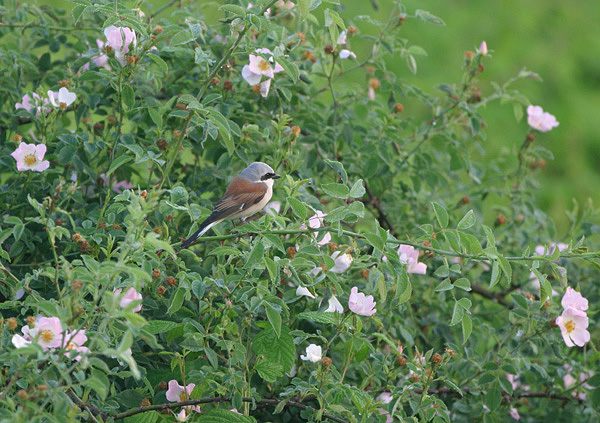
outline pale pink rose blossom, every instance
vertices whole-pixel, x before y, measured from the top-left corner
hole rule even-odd
[[[520,387],[521,389],[525,391],[529,391],[531,386],[527,385],[522,385],[519,379],[520,379],[519,375],[507,374],[505,375],[507,379],[511,384],[513,390],[515,390]]]
[[[271,83],[271,79],[267,79],[259,84],[259,92],[262,97],[265,98],[267,97],[269,92]]]
[[[563,308],[571,307],[577,310],[584,311],[588,309],[588,300],[583,297],[581,293],[576,291],[572,287],[568,287],[561,301],[561,304]]]
[[[121,180],[123,181],[115,182],[112,187],[112,188],[114,192],[121,194],[123,193],[123,190],[132,189],[133,185],[129,182],[125,180]]]
[[[482,41],[479,48],[479,52],[482,56],[486,56],[488,52],[487,44],[486,41]]]
[[[329,305],[325,312],[332,312],[343,313],[343,307],[335,295],[333,295],[329,298],[328,303]]]
[[[573,369],[569,364],[563,364],[567,372],[563,378],[565,389],[568,389],[576,383],[579,382],[585,382],[586,380],[594,375],[593,370],[587,373],[581,372],[579,376],[579,380],[573,377],[571,373]],[[581,400],[586,400],[586,393],[576,390],[570,393],[574,397],[576,397]],[[582,383],[582,387],[590,390],[594,388],[586,383]]]
[[[185,387],[178,384],[177,380],[170,380],[168,383],[168,389],[166,393],[166,399],[171,402],[179,402],[188,400],[195,386],[194,382],[189,384]],[[184,408],[188,410],[193,410],[200,413],[200,406],[185,406]]]
[[[29,170],[39,172],[41,172],[49,168],[49,160],[43,160],[46,152],[46,145],[42,144],[34,145],[36,144],[28,144],[21,142],[18,148],[11,153],[11,155],[16,161],[18,171],[25,171]]]
[[[183,408],[182,408],[178,414],[177,413],[176,420],[179,422],[184,422],[188,420],[188,416],[187,416],[185,407]]]
[[[516,408],[512,407],[510,407],[510,416],[514,419],[516,420],[520,420],[520,416]]]
[[[300,358],[305,361],[317,362],[321,361],[322,357],[322,347],[315,344],[310,344],[306,349],[306,355],[300,355]]]
[[[306,287],[298,286],[296,293],[297,296],[306,296],[314,299],[316,298]]]
[[[337,39],[336,44],[341,45],[346,44],[347,40],[347,36],[346,31],[342,31],[339,35]]]
[[[89,340],[85,334],[85,330],[82,329],[75,332],[73,331],[71,332],[67,331],[65,335],[64,340],[63,346],[66,351],[64,356],[71,357],[71,351],[77,351],[81,353],[85,353],[89,352],[89,348],[82,345]],[[76,361],[80,361],[83,355],[79,354],[73,357]]]
[[[53,106],[58,108],[65,109],[75,101],[77,97],[75,93],[71,92],[65,87],[61,87],[58,92],[55,92],[50,90],[47,92],[49,100],[52,105]]]
[[[101,67],[107,70],[111,70],[111,66],[107,64],[109,59],[107,55],[103,53],[101,53],[101,54],[92,58],[92,61],[96,67]],[[99,51],[104,51],[104,48],[105,44],[102,40],[98,39],[96,39],[96,43]]]
[[[324,226],[323,218],[327,215],[318,209],[313,216],[309,218],[308,225],[311,229],[317,229]],[[322,240],[317,242],[320,246],[328,244],[331,240],[331,236],[328,232],[324,235]],[[307,226],[303,224],[299,229],[307,229]],[[320,232],[316,231],[314,236],[318,237]]]
[[[554,252],[557,247],[560,252],[567,250],[565,249],[568,249],[568,244],[562,243],[557,243],[551,242],[547,247],[543,245],[537,245],[534,250],[536,254],[542,256],[547,255],[545,256],[550,256],[555,253]]]
[[[133,301],[138,300],[142,300],[142,295],[136,292],[135,288],[131,287],[126,292],[120,300],[120,306],[124,308],[128,305]],[[118,288],[113,291],[113,295],[117,296],[117,297],[121,295],[122,289]],[[140,312],[142,309],[142,305],[140,304],[134,308],[133,308],[132,312]]]
[[[39,116],[42,111],[46,111],[45,105],[48,103],[48,99],[44,98],[43,100],[37,93],[32,93],[32,95],[26,94],[22,97],[21,102],[14,105],[16,110],[20,109],[24,109],[31,113],[33,109],[36,109],[36,115]]]
[[[41,317],[36,320],[35,325],[32,329],[27,327],[28,331],[27,335],[29,336],[31,340],[41,346],[45,351],[51,348],[55,348],[60,347],[63,339],[63,330],[59,317]]]
[[[291,1],[278,0],[274,5],[276,7],[284,10],[288,10],[294,7],[295,5],[296,4]]]
[[[532,128],[537,130],[541,132],[547,132],[560,124],[556,119],[555,116],[547,112],[544,112],[540,106],[536,106],[530,105],[527,109],[528,119],[528,123]]]
[[[389,404],[393,399],[393,398],[389,392],[382,392],[376,399],[376,401],[380,401],[384,404]],[[383,408],[379,408],[378,412],[382,415],[386,415],[386,423],[391,423],[393,422],[393,418],[391,416],[388,411],[384,410]]]
[[[358,288],[356,286],[351,289],[350,299],[349,297],[348,305],[350,310],[355,313],[364,316],[372,316],[377,310],[375,309],[376,301],[375,303],[372,295],[366,296],[363,292],[358,292]]]
[[[590,340],[590,334],[587,330],[589,323],[588,317],[585,312],[568,306],[563,312],[562,315],[556,318],[556,323],[559,327],[565,344],[569,347],[576,345],[581,347]]]
[[[328,271],[335,273],[343,273],[349,269],[353,260],[352,255],[348,253],[341,254],[340,251],[334,251],[331,257],[335,263],[333,267]]]
[[[423,263],[418,262],[419,253],[413,246],[407,245],[400,245],[397,251],[400,261],[401,261],[407,264],[407,273],[424,274],[426,273],[427,265]]]
[[[339,57],[342,59],[346,59],[350,57],[355,58],[357,57],[355,53],[347,49],[342,49],[339,54]]]
[[[110,26],[105,29],[104,33],[107,39],[106,45],[110,46],[114,51],[116,60],[123,66],[127,66],[126,54],[130,52],[131,44],[134,48],[137,44],[137,38],[135,32],[129,28],[123,27]]]

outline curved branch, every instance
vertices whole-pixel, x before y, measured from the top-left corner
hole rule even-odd
[[[156,410],[163,410],[186,406],[190,406],[211,403],[229,402],[233,399],[230,397],[211,397],[213,398],[193,399],[184,401],[144,406],[111,416],[116,420],[124,419],[124,418],[141,413]],[[298,401],[289,400],[267,399],[258,400],[248,397],[242,397],[242,402],[253,402],[259,405],[269,405],[276,406],[285,401],[285,407],[289,406],[302,409],[306,409],[310,407]],[[350,423],[329,413],[324,413],[322,417],[338,423]]]

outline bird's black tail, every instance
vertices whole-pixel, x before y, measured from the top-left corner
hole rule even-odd
[[[201,223],[199,228],[196,232],[183,242],[180,248],[184,249],[188,247],[193,244],[196,240],[206,232],[213,226],[221,220],[215,220],[211,214],[206,220]]]

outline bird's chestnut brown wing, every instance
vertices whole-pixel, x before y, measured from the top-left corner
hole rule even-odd
[[[261,182],[253,183],[243,178],[237,177],[231,182],[224,195],[217,204],[214,209],[213,214],[219,214],[220,218],[224,219],[252,205],[260,202],[264,197],[268,190],[267,185]]]

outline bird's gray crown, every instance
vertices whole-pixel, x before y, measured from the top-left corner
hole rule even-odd
[[[264,163],[260,162],[253,162],[245,169],[241,172],[239,176],[250,181],[255,182],[261,181],[262,176],[268,173],[274,173],[274,170],[268,165]]]

